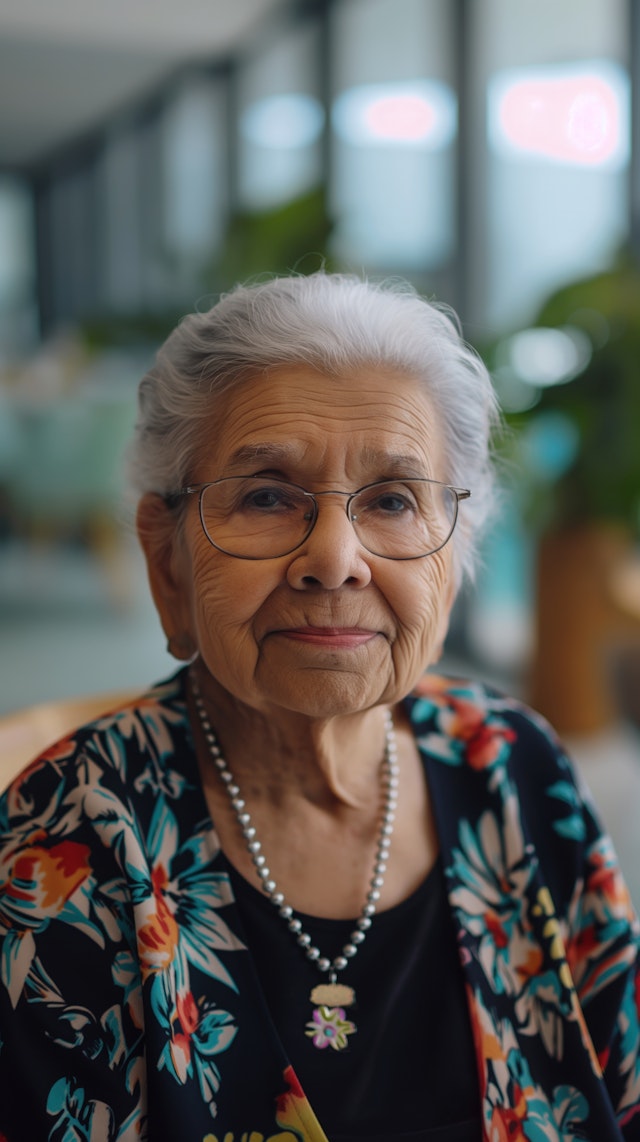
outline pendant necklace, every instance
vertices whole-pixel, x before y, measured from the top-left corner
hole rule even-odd
[[[311,1021],[307,1022],[305,1032],[315,1047],[323,1049],[328,1046],[340,1051],[348,1045],[348,1036],[356,1031],[356,1025],[346,1017],[345,1009],[356,1003],[355,989],[338,981],[338,976],[355,956],[371,925],[384,881],[397,803],[399,776],[396,739],[390,712],[385,712],[385,747],[381,773],[384,801],[372,875],[363,907],[354,929],[339,954],[332,960],[324,956],[314,944],[273,879],[240,790],[222,754],[217,738],[208,718],[195,674],[190,672],[191,686],[198,715],[214,765],[225,787],[263,891],[276,909],[306,957],[329,981],[317,984],[310,992],[310,1002],[314,1005]]]

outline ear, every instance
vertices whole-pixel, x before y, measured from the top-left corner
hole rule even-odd
[[[181,549],[180,525],[173,510],[168,506],[162,497],[154,493],[146,493],[139,501],[136,518],[137,533],[145,557],[150,588],[168,642],[183,642],[191,636],[188,577],[185,573],[185,554]]]

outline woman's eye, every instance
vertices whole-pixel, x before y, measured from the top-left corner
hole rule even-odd
[[[245,510],[271,511],[291,508],[295,507],[292,496],[284,490],[272,487],[266,487],[253,490],[243,498],[241,508]]]
[[[413,502],[407,497],[396,493],[389,493],[379,496],[370,504],[370,508],[388,514],[401,514],[412,509],[414,506]]]

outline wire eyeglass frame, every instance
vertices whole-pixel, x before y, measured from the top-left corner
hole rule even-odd
[[[345,512],[354,529],[359,542],[369,553],[379,558],[407,561],[424,558],[437,553],[449,542],[455,529],[458,518],[459,503],[471,497],[472,491],[429,478],[409,477],[373,481],[351,492],[331,489],[319,492],[311,492],[296,484],[276,478],[270,479],[261,475],[223,477],[217,480],[188,485],[180,491],[166,496],[165,501],[172,507],[182,497],[198,494],[199,515],[202,528],[209,543],[217,550],[233,558],[258,561],[283,557],[295,551],[305,543],[313,531],[319,515],[319,498],[330,495],[346,497]],[[241,554],[228,550],[213,539],[207,528],[203,506],[204,496],[208,488],[229,482],[242,480],[259,482],[286,487],[289,491],[302,494],[310,501],[312,508],[309,517],[309,525],[302,538],[282,552],[267,555]],[[435,486],[452,494],[454,507],[453,516],[447,536],[433,548],[422,553],[409,555],[396,555],[377,552],[368,546],[361,538],[356,525],[357,517],[351,514],[351,503],[364,492],[379,486],[405,484],[410,485],[415,483]]]

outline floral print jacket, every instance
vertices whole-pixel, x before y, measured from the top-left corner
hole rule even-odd
[[[242,944],[229,878],[199,782],[186,710],[183,671],[136,702],[75,732],[31,764],[0,799],[0,1142],[188,1139],[195,1142],[319,1142],[326,1136],[296,1078],[270,1020],[249,953]],[[612,848],[556,739],[543,722],[523,706],[481,686],[427,675],[406,703],[428,776],[459,945],[477,1054],[484,1142],[605,1142],[640,1139],[640,991],[637,923]],[[248,1086],[253,1106],[264,1104],[261,1121],[245,1120]]]

